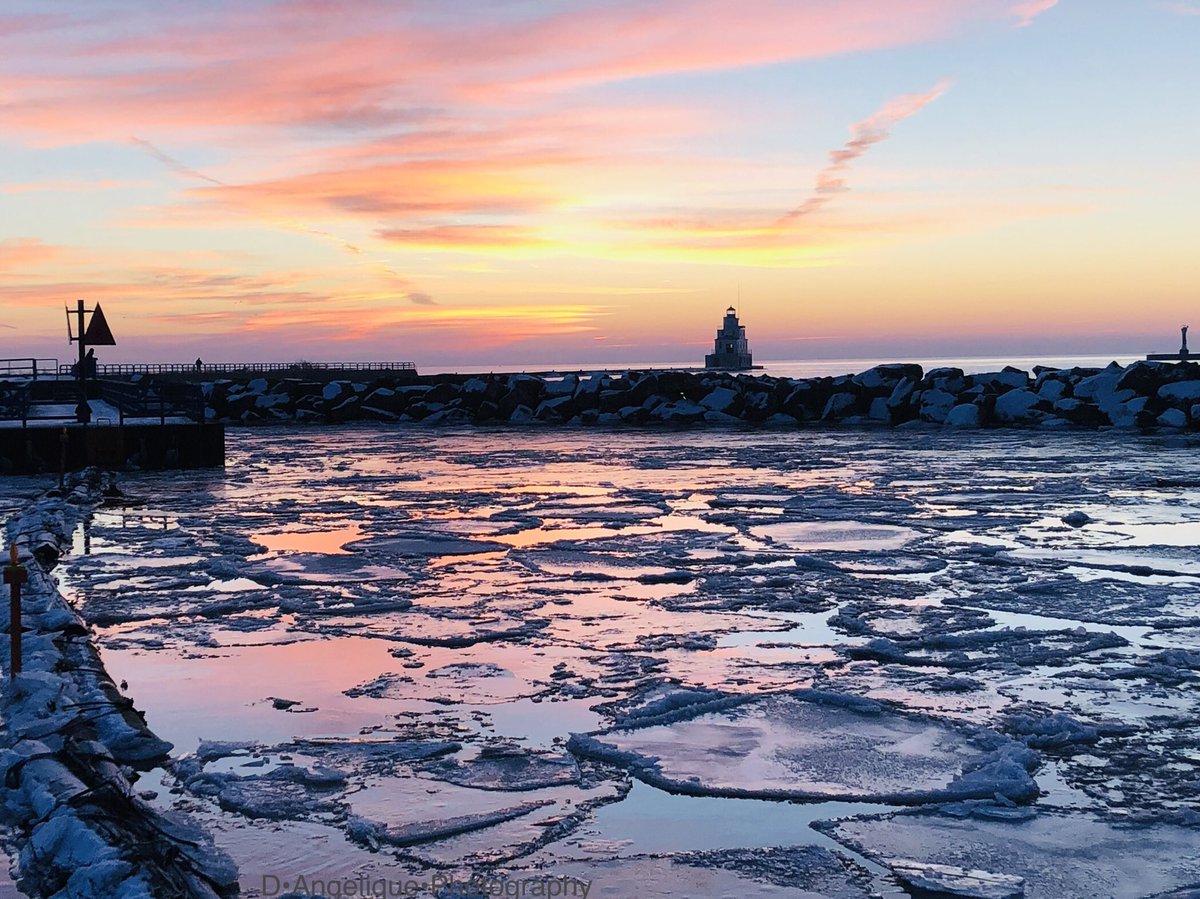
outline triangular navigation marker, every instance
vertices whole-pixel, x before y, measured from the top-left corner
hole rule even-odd
[[[88,346],[109,346],[116,345],[116,341],[109,327],[99,304],[97,304],[91,318],[84,335],[84,343]]]

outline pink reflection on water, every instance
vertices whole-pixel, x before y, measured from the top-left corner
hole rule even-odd
[[[251,535],[251,540],[272,552],[308,552],[332,555],[350,554],[343,545],[363,537],[362,530],[356,522],[345,527],[331,530],[317,531],[287,531],[270,534],[264,533]]]

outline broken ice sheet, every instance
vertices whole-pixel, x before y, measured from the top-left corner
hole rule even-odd
[[[703,700],[669,711],[635,727],[621,727],[592,736],[574,734],[570,745],[576,753],[626,767],[634,776],[667,790],[689,794],[782,799],[837,799],[906,804],[942,801],[953,798],[988,798],[998,794],[1016,801],[1030,801],[1039,791],[1027,771],[1037,763],[1033,753],[1001,737],[946,725],[928,718],[888,711],[872,703],[851,697],[803,691],[760,698]]]
[[[892,858],[972,869],[1024,879],[1026,899],[1105,896],[1126,898],[1164,894],[1200,883],[1200,835],[1195,828],[1165,824],[1130,827],[1109,823],[1094,815],[1044,812],[1020,821],[1006,821],[932,811],[918,811],[843,820],[822,827],[840,842],[885,865]]]

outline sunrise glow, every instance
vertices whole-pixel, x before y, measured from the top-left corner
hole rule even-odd
[[[0,356],[68,356],[61,307],[78,299],[102,303],[119,341],[107,360],[410,359],[427,370],[457,364],[698,359],[726,304],[739,301],[758,359],[840,358],[931,353],[1145,352],[1167,343],[1196,307],[1200,268],[1193,243],[1200,219],[1200,127],[1194,114],[1200,10],[1190,3],[1059,0],[790,0],[527,3],[259,2],[46,4],[13,0],[0,12],[0,304]]]

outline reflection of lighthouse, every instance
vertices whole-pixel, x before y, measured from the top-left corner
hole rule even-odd
[[[739,324],[736,311],[732,306],[727,309],[721,328],[717,330],[713,353],[706,355],[705,367],[709,369],[752,369],[752,357],[749,350],[744,327]]]

